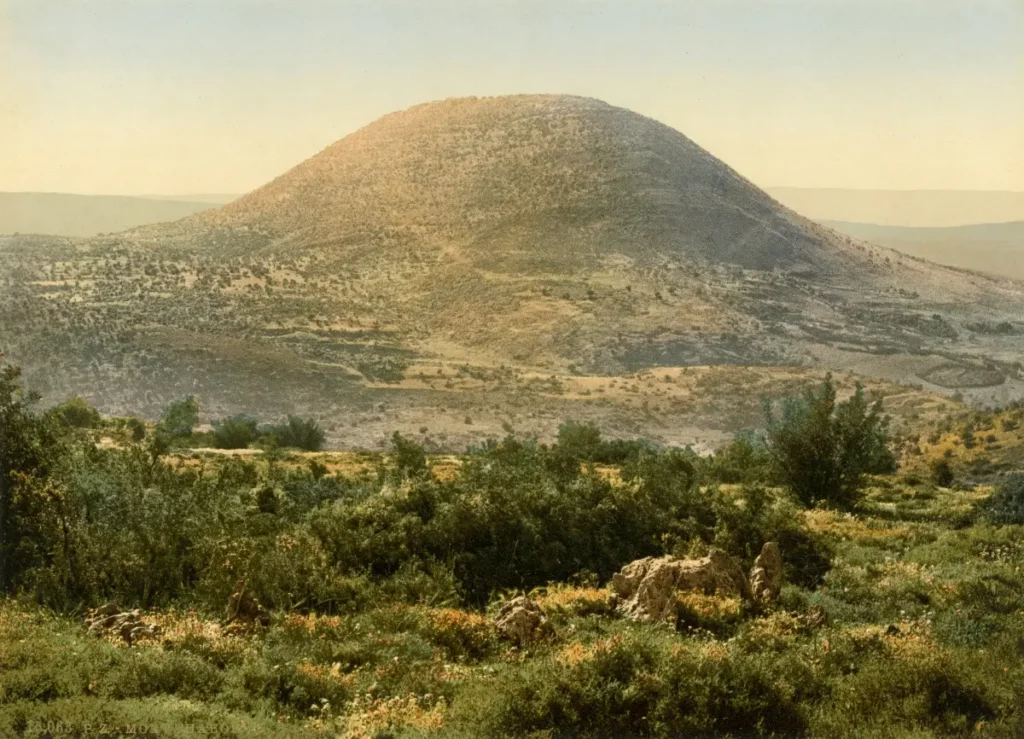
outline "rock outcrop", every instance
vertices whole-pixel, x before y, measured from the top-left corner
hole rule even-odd
[[[270,625],[270,614],[245,588],[244,580],[238,580],[234,590],[229,597],[226,614],[226,625],[234,623],[266,627]]]
[[[755,561],[749,577],[749,581],[752,599],[756,602],[764,604],[775,602],[778,598],[781,589],[783,573],[782,571],[783,565],[780,551],[777,542],[766,542],[762,548],[761,552]]]
[[[521,646],[530,642],[553,635],[553,628],[541,608],[535,602],[525,597],[521,596],[508,601],[503,605],[495,618],[495,626],[501,636],[512,641]]]
[[[631,619],[648,622],[674,621],[677,614],[677,594],[681,589],[737,597],[749,597],[750,593],[746,577],[737,562],[721,550],[712,550],[708,556],[700,559],[679,559],[668,556],[658,558],[650,557],[634,561],[613,576],[612,586],[618,612]]]
[[[122,611],[115,604],[108,604],[89,611],[85,619],[89,635],[97,637],[103,637],[109,635],[119,635],[129,646],[141,639],[148,638],[158,638],[160,634],[159,626],[146,623],[141,619],[140,610]]]

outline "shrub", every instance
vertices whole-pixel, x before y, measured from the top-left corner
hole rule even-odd
[[[582,461],[594,461],[602,444],[601,433],[598,427],[592,423],[583,424],[572,421],[568,421],[559,426],[557,438],[557,445],[560,450],[572,458]]]
[[[952,467],[946,458],[934,460],[931,464],[931,480],[937,487],[948,488],[954,484],[955,476]]]
[[[76,397],[53,408],[52,413],[66,426],[77,428],[89,429],[98,427],[103,419],[98,411],[81,397]]]
[[[641,440],[603,439],[599,428],[593,422],[583,423],[568,421],[560,425],[554,452],[567,460],[596,463],[615,465],[625,464],[634,459],[644,451],[653,451],[657,448],[649,442]]]
[[[246,449],[257,437],[257,425],[256,420],[243,415],[239,415],[214,423],[214,443],[217,448],[224,449]]]
[[[136,442],[140,442],[146,437],[146,426],[143,421],[135,417],[132,417],[127,420],[126,426],[128,430],[131,441]]]
[[[718,482],[730,484],[769,479],[771,459],[763,440],[752,434],[746,433],[739,435],[727,446],[716,453],[711,459],[709,467],[709,475]]]
[[[525,736],[541,732],[554,736],[590,737],[767,736],[796,736],[806,734],[807,722],[783,681],[777,678],[759,657],[739,654],[720,646],[710,654],[700,654],[700,648],[672,647],[644,634],[618,634],[592,643],[572,643],[553,655],[540,657],[502,674],[496,683],[466,695],[453,708],[455,722],[474,716],[484,720],[488,735]]]
[[[184,399],[170,404],[164,411],[158,426],[163,431],[173,436],[188,436],[199,422],[200,405],[197,399],[190,395]]]
[[[292,447],[307,451],[319,451],[323,448],[326,438],[324,431],[314,419],[303,419],[297,416],[289,415],[286,423],[261,429],[261,433],[276,440],[277,444],[283,447]]]
[[[1024,474],[1015,474],[1002,483],[984,504],[985,513],[994,523],[1024,525]]]
[[[968,423],[964,428],[961,436],[964,447],[968,449],[973,448],[976,444],[974,430],[972,424]]]
[[[883,408],[881,398],[869,406],[864,396],[863,388],[858,384],[852,398],[836,403],[836,390],[830,374],[818,389],[807,391],[803,398],[792,398],[784,402],[781,417],[775,418],[769,404],[764,404],[768,431],[767,446],[774,468],[782,480],[805,506],[823,505],[849,509],[853,507],[860,498],[867,474],[895,471],[895,459],[888,445],[888,419],[882,415]]]
[[[392,437],[392,452],[396,468],[399,474],[406,477],[419,474],[427,470],[427,461],[425,452],[422,446],[410,440],[404,438],[397,430]]]
[[[59,492],[45,484],[45,480],[59,462],[62,452],[52,422],[33,413],[32,408],[38,401],[38,395],[24,391],[19,384],[21,369],[0,363],[0,591],[6,590],[45,555],[38,542],[42,527],[48,528],[52,520],[46,513],[52,512],[53,503],[60,500]]]

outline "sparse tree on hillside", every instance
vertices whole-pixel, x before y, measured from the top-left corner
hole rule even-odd
[[[200,405],[197,399],[191,395],[182,400],[171,403],[164,411],[159,425],[159,429],[173,436],[188,436],[199,422]]]
[[[67,426],[78,428],[95,428],[100,425],[102,419],[100,414],[97,410],[81,397],[76,397],[55,407],[51,412]]]
[[[268,437],[275,439],[278,445],[282,447],[292,447],[308,451],[319,451],[323,448],[326,438],[324,431],[314,419],[303,419],[297,416],[290,415],[286,423],[274,426],[263,427],[260,432]]]
[[[32,406],[39,401],[38,395],[24,391],[20,385],[20,368],[1,363],[4,355],[0,354],[0,593],[7,587],[19,563],[15,560],[25,525],[31,526],[30,511],[21,510],[15,499],[19,478],[45,475],[51,460],[56,456],[58,443],[50,421],[33,413]]]
[[[412,477],[428,469],[425,451],[422,446],[403,437],[397,430],[392,437],[392,453],[397,471],[403,476]]]
[[[580,423],[573,421],[567,421],[558,428],[557,449],[575,460],[584,461],[593,461],[599,450],[602,442],[600,429],[593,423]]]
[[[222,449],[246,449],[257,437],[257,423],[255,419],[243,415],[239,415],[215,423],[214,442],[216,447]]]
[[[859,501],[867,474],[891,472],[895,470],[895,459],[889,447],[888,418],[883,415],[882,399],[870,405],[865,398],[863,389],[858,383],[854,396],[837,404],[835,386],[829,374],[819,388],[807,391],[802,398],[791,398],[783,404],[781,417],[775,418],[769,403],[764,404],[768,430],[767,446],[774,468],[781,479],[806,506],[822,505],[850,509]]]
[[[952,486],[955,478],[952,467],[947,459],[939,459],[932,462],[931,467],[931,477],[932,481],[936,486],[946,488]]]

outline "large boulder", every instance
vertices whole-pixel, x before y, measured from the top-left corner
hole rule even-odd
[[[522,596],[510,600],[503,605],[495,618],[495,626],[500,635],[512,641],[521,646],[530,642],[553,634],[553,628],[541,608],[534,601]]]
[[[783,576],[783,565],[780,551],[777,542],[766,542],[755,561],[749,577],[752,598],[755,602],[766,604],[776,601],[780,594]]]
[[[740,565],[723,551],[713,549],[707,557],[696,559],[679,559],[668,556],[659,558],[649,557],[629,563],[611,579],[614,597],[619,613],[634,620],[649,622],[675,621],[678,611],[677,591],[683,590],[737,597],[749,597],[749,586]]]

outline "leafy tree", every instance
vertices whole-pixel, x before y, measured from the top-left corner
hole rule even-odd
[[[776,418],[769,403],[764,403],[767,426],[767,448],[777,475],[805,506],[822,505],[850,509],[858,502],[868,473],[881,473],[895,469],[895,458],[888,446],[888,418],[883,415],[882,399],[870,405],[865,399],[862,386],[858,383],[853,397],[837,404],[835,386],[829,374],[819,388],[808,390],[802,398],[791,398],[783,403],[781,418]]]
[[[182,400],[174,402],[167,406],[158,425],[160,429],[173,436],[188,436],[199,422],[200,405],[197,399],[191,395]]]
[[[51,413],[67,426],[86,429],[98,427],[102,420],[100,412],[81,397],[76,397],[53,408]]]
[[[935,460],[931,463],[931,477],[932,481],[936,486],[946,488],[950,487],[953,483],[955,478],[953,470],[948,460],[943,458]]]
[[[404,437],[397,430],[392,437],[392,451],[397,471],[404,476],[411,477],[427,470],[427,461],[425,452],[422,446]]]
[[[587,423],[580,423],[573,421],[567,421],[558,428],[557,443],[558,449],[566,455],[578,461],[595,461],[602,445],[601,432],[599,428],[591,422]]]
[[[962,432],[962,440],[965,448],[970,449],[976,445],[973,424],[967,423]]]
[[[214,443],[217,448],[224,449],[246,449],[257,437],[257,424],[255,419],[243,415],[239,415],[214,423]]]
[[[59,445],[51,423],[31,411],[40,398],[37,394],[24,391],[20,385],[20,368],[0,363],[0,591],[6,589],[24,565],[18,555],[22,543],[32,529],[33,503],[30,496],[22,495],[22,488],[35,477],[45,477],[58,456]]]
[[[711,458],[709,468],[711,477],[721,483],[732,484],[762,480],[768,477],[771,460],[763,439],[751,433],[739,433],[730,444],[722,449]]]
[[[144,422],[137,418],[133,417],[128,419],[127,426],[132,441],[137,443],[142,441],[146,435],[146,426]]]

